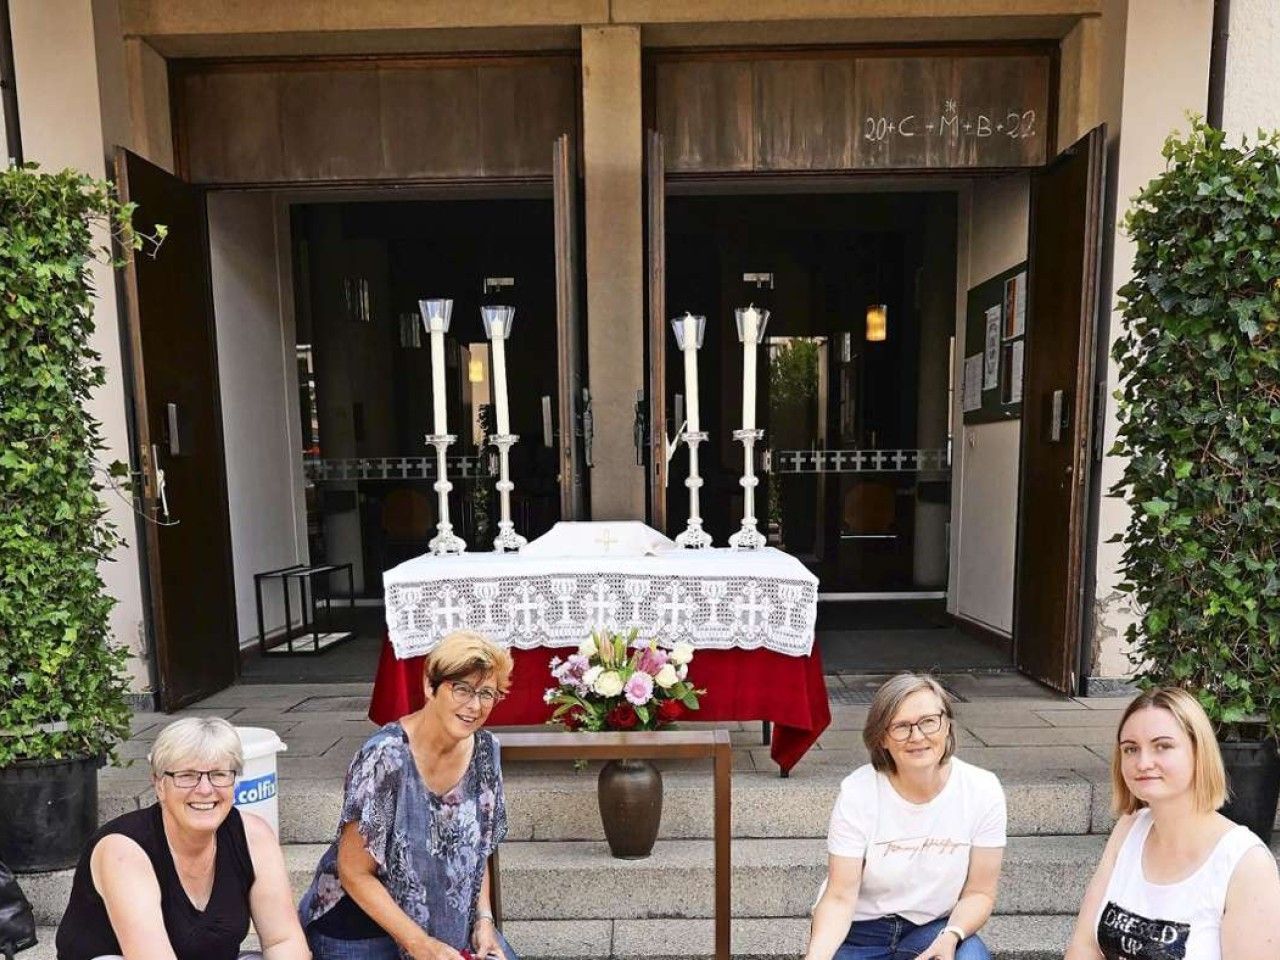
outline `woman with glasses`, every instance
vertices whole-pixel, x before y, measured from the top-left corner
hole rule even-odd
[[[1006,805],[1002,787],[994,775],[954,757],[956,742],[950,699],[938,682],[927,676],[903,673],[886,682],[875,694],[862,735],[872,761],[844,778],[828,829],[829,873],[814,910],[807,960],[990,960],[990,954],[977,934],[993,910],[1006,838]]]
[[[337,837],[320,862],[298,910],[316,960],[460,960],[464,951],[477,958],[517,959],[494,924],[487,859],[507,833],[507,824],[497,740],[482,727],[509,687],[513,663],[509,653],[475,632],[457,631],[446,636],[426,659],[424,674],[426,701],[421,709],[381,728],[362,746],[349,767]]]
[[[149,758],[157,803],[111,820],[92,837],[76,869],[69,902],[55,938],[58,960],[89,960],[115,957],[196,960],[236,960],[252,919],[265,960],[305,960],[310,954],[295,912],[282,852],[271,826],[253,814],[241,814],[233,805],[233,786],[242,767],[242,747],[235,729],[222,718],[190,717],[170,723],[157,737]]]

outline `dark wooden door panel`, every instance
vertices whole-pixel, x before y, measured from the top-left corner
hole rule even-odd
[[[650,129],[646,132],[647,238],[647,268],[648,318],[647,328],[648,378],[647,382],[649,430],[648,457],[649,524],[659,531],[666,532],[667,523],[666,396],[665,392],[666,348],[665,285],[666,281],[664,144],[662,133]]]
[[[789,59],[758,62],[754,68],[755,96],[754,117],[770,119],[755,125],[755,156],[757,170],[845,169],[852,166],[854,150],[854,61],[835,59],[802,60]]]
[[[1057,689],[1073,693],[1077,680],[1083,611],[1084,549],[1087,510],[1094,344],[1096,331],[1105,133],[1101,126],[1088,134],[1032,180],[1028,312],[1024,376],[1020,488],[1014,622],[1015,658],[1019,668]]]
[[[583,405],[582,326],[579,291],[580,259],[578,204],[578,183],[573,140],[567,132],[556,139],[553,150],[553,180],[556,268],[557,318],[557,353],[559,393],[560,475],[561,520],[586,520],[586,466],[577,430]]]
[[[476,120],[480,112],[479,89],[474,66],[451,68],[439,68],[430,70],[384,69],[379,71],[381,124],[386,175],[408,179],[432,177],[478,177],[483,171],[480,144],[480,131]]]
[[[163,710],[174,710],[223,688],[236,680],[238,650],[216,345],[208,268],[206,217],[203,192],[121,148],[116,157],[118,181],[123,198],[138,205],[134,220],[140,230],[151,231],[158,222],[167,225],[168,235],[155,257],[135,256],[126,270],[126,292],[139,458],[146,475],[143,499],[151,617]]]
[[[746,61],[675,61],[657,66],[657,118],[659,131],[663,134],[667,169],[673,172],[720,171],[744,171],[753,169],[753,98],[752,65]]]

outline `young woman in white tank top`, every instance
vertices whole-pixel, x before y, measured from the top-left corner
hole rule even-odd
[[[1112,762],[1113,803],[1119,818],[1085,896],[1065,960],[1276,960],[1280,955],[1280,875],[1270,850],[1246,827],[1236,825],[1216,812],[1226,799],[1225,773],[1211,724],[1194,696],[1174,688],[1158,688],[1139,695],[1122,715]]]

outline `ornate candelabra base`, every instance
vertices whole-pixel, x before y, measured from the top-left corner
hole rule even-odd
[[[514,531],[514,527],[510,514],[510,494],[515,485],[509,478],[509,457],[510,449],[519,439],[519,435],[509,434],[497,434],[490,437],[491,442],[499,451],[499,479],[495,486],[499,494],[500,516],[498,525],[499,533],[493,542],[495,552],[517,551],[527,543],[527,539]]]
[[[703,484],[698,465],[698,445],[708,439],[708,435],[705,431],[691,432],[687,431],[681,436],[689,447],[690,469],[685,484],[689,492],[690,515],[687,521],[686,529],[676,536],[675,541],[677,546],[690,549],[705,549],[712,545],[712,537],[703,529],[700,515],[699,492]]]
[[[729,537],[729,546],[735,550],[761,549],[767,545],[766,537],[757,529],[757,519],[755,515],[755,489],[759,482],[754,470],[754,445],[764,437],[764,431],[760,429],[744,430],[733,430],[733,438],[743,444],[744,452],[744,472],[739,482],[744,491],[744,514],[739,531]]]
[[[449,507],[448,496],[453,487],[447,476],[447,449],[457,438],[455,434],[431,434],[426,436],[425,441],[436,448],[437,478],[432,488],[437,492],[439,516],[437,527],[438,533],[429,543],[429,550],[434,555],[451,555],[463,553],[468,548],[465,542],[453,532],[453,528],[449,518]]]

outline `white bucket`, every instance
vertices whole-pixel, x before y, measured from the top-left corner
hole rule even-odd
[[[278,781],[276,757],[278,752],[286,750],[287,746],[272,729],[254,727],[235,727],[240,738],[243,752],[243,769],[234,787],[234,804],[244,812],[252,812],[267,821],[279,836],[277,786]]]

